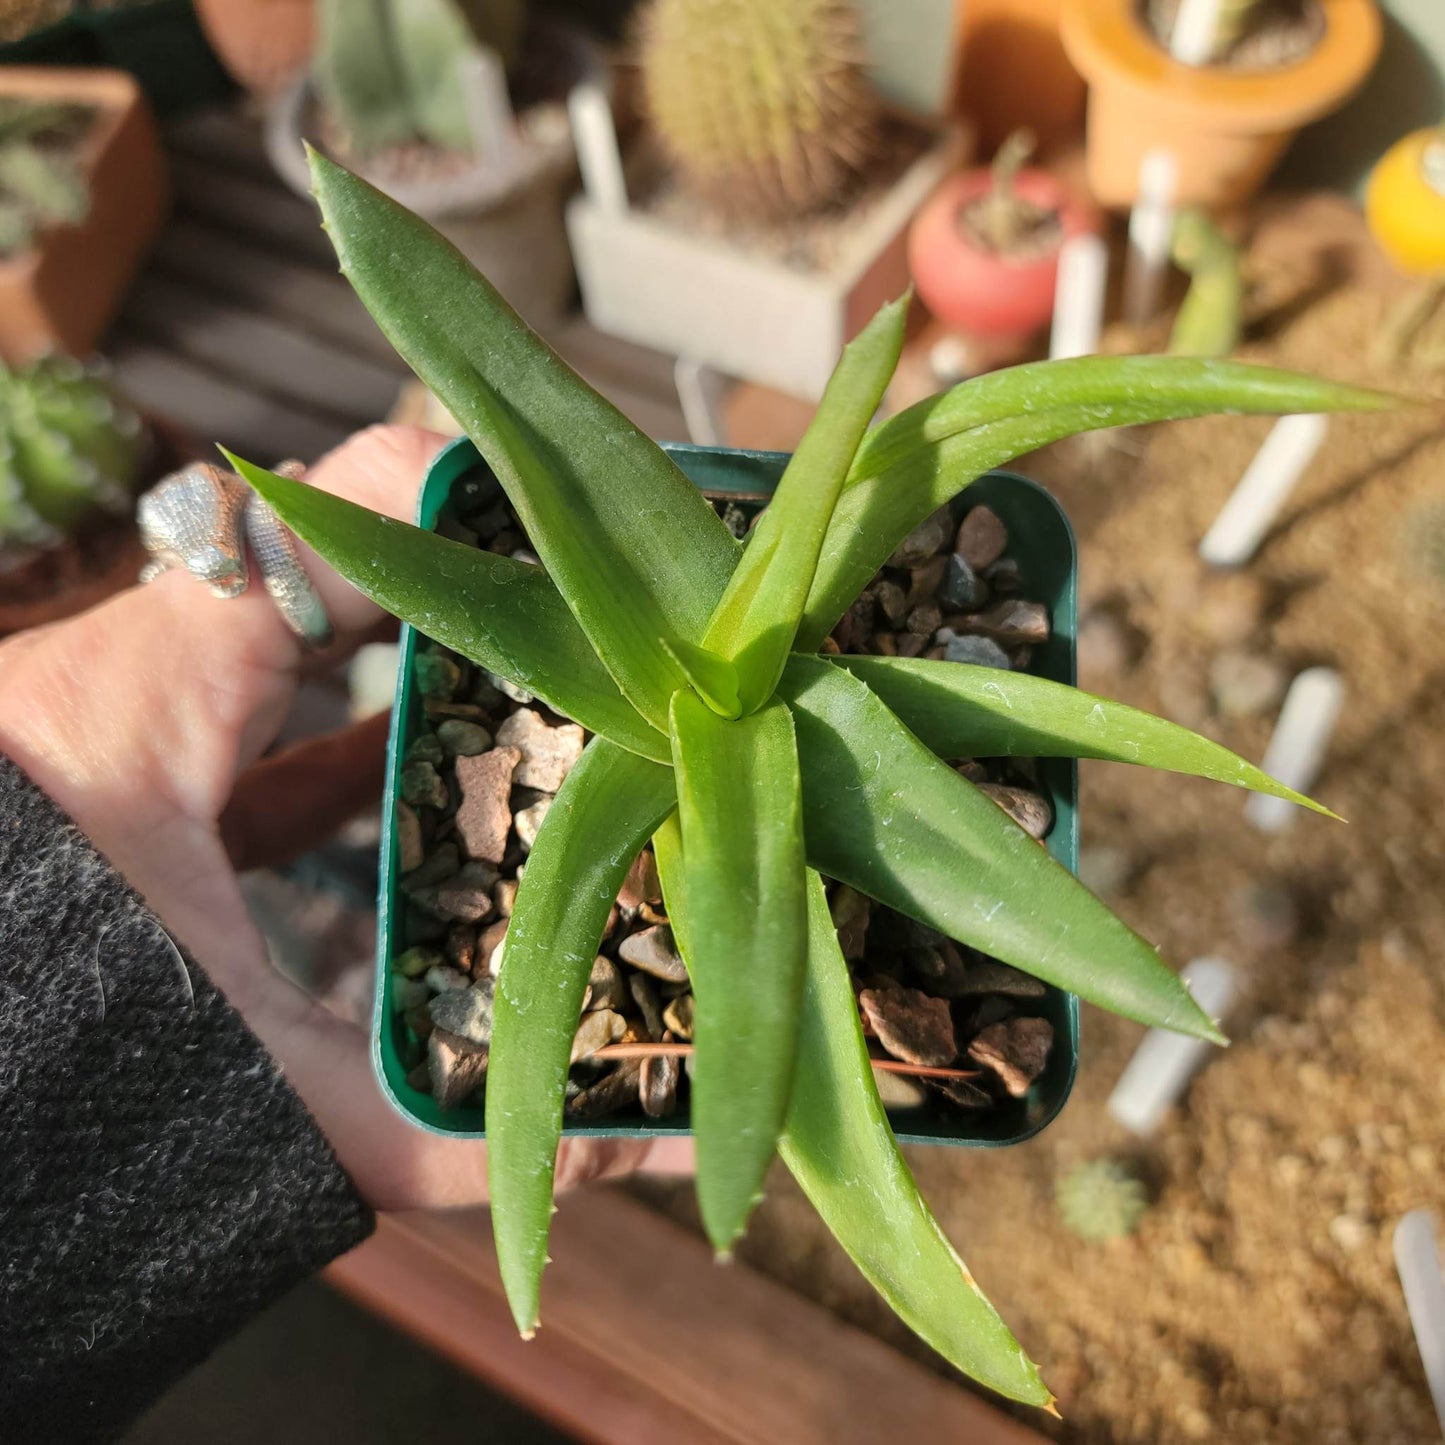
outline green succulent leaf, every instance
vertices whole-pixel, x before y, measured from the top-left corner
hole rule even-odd
[[[619,411],[579,378],[522,320],[464,256],[427,224],[347,170],[311,152],[313,187],[345,275],[398,352],[459,421],[494,470],[548,573],[623,692],[655,727],[666,729],[669,698],[686,679],[658,640],[698,642],[738,560],[739,547],[701,494],[666,455]]]
[[[810,869],[806,875],[807,957],[799,1026],[797,1070],[778,1150],[823,1221],[869,1281],[904,1322],[951,1363],[985,1385],[1015,1400],[1047,1407],[1052,1398],[1034,1366],[982,1293],[927,1207],[897,1145],[877,1090],[847,966],[839,948],[821,877]],[[681,833],[675,813],[654,835],[654,850],[672,927],[685,952],[691,948],[696,925]]]
[[[669,741],[631,706],[601,663],[550,579],[537,566],[495,555],[387,517],[299,481],[284,478],[226,452],[227,459],[290,528],[363,594],[434,640],[535,694],[553,709],[630,751],[660,762],[671,762]]]
[[[885,392],[901,353],[910,297],[905,296],[885,306],[844,351],[810,425],[757,525],[712,617],[704,639],[707,646],[737,663],[743,712],[752,712],[772,695],[797,632],[830,519],[858,447]]]
[[[1084,431],[1228,412],[1256,414],[1385,410],[1402,404],[1398,397],[1298,374],[1236,362],[1177,357],[1081,357],[1027,364],[984,375],[915,405],[872,430],[859,450],[831,521],[796,643],[800,650],[814,650],[910,530],[986,471],[1040,447]]]
[[[732,662],[707,648],[677,639],[670,643],[664,640],[662,644],[673,657],[694,691],[721,717],[735,719],[741,714],[738,673]]]
[[[1206,778],[1285,799],[1333,818],[1332,811],[1282,784],[1237,754],[1187,729],[1143,711],[1047,679],[986,667],[930,660],[850,656],[837,658],[835,663],[861,679],[929,750],[944,758],[1021,756],[1087,758],[1134,764]]]
[[[840,950],[820,876],[809,871],[809,956],[800,1034],[798,1072],[779,1153],[831,1232],[887,1303],[916,1334],[967,1375],[1009,1398],[1046,1408],[1053,1399],[1038,1372],[949,1243],[921,1195],[896,1142],[877,1091],[847,967]]]
[[[558,792],[533,845],[514,905],[498,979],[486,1094],[486,1125],[493,1226],[502,1281],[518,1327],[526,1335],[535,1330],[553,1199],[553,1184],[571,1050],[589,974],[612,907],[631,861],[675,805],[672,769],[647,761],[598,737],[590,743]]]
[[[692,1119],[697,1148],[698,1198],[705,1228],[718,1251],[729,1251],[758,1199],[785,1118],[793,1077],[807,940],[804,851],[798,762],[791,714],[776,700],[745,718],[723,720],[690,691],[678,691],[672,705],[672,738],[689,928],[682,948],[691,975],[696,1006],[692,1090]]]
[[[1125,1017],[1217,1042],[1223,1038],[1154,948],[1125,925],[998,807],[925,748],[859,678],[820,659],[794,656],[778,691],[794,713],[803,786],[804,815],[810,866],[972,946]]]

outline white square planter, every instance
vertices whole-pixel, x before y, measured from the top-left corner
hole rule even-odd
[[[942,179],[964,160],[963,138],[956,131],[946,130],[859,219],[829,269],[809,272],[682,229],[628,206],[609,118],[599,107],[584,115],[573,109],[574,128],[587,192],[568,203],[567,227],[587,319],[598,329],[810,400],[819,398],[844,345],[885,301],[901,294],[909,283],[905,240],[912,217]]]

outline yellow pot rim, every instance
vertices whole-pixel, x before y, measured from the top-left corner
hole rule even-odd
[[[1197,115],[1216,129],[1245,131],[1294,129],[1329,112],[1365,80],[1377,58],[1382,40],[1382,22],[1375,0],[1314,0],[1325,20],[1324,36],[1309,54],[1292,65],[1266,71],[1233,72],[1221,67],[1191,67],[1175,61],[1147,30],[1137,14],[1137,0],[1063,0],[1062,37],[1068,56],[1091,84],[1126,91],[1161,108]]]

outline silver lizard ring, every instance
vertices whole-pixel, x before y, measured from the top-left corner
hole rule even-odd
[[[266,504],[233,473],[213,464],[197,463],[168,476],[140,497],[136,514],[142,541],[151,558],[139,580],[147,583],[171,569],[183,569],[210,586],[213,595],[226,598],[240,595],[248,586],[247,544],[267,590],[290,628],[307,646],[320,649],[332,641],[333,631],[320,598],[300,563],[293,537]],[[305,470],[299,462],[285,462],[276,471],[295,477]]]

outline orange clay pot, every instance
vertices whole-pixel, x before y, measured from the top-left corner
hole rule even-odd
[[[1174,61],[1146,28],[1137,11],[1137,0],[1064,0],[1062,37],[1068,54],[1088,80],[1087,181],[1101,204],[1127,208],[1137,197],[1140,166],[1149,150],[1168,149],[1179,167],[1175,203],[1225,211],[1248,201],[1260,188],[1298,129],[1337,108],[1365,79],[1379,54],[1382,26],[1375,0],[1314,0],[1325,19],[1324,33],[1315,48],[1299,62],[1273,70],[1231,71],[1221,66],[1191,67]]]
[[[278,90],[308,65],[315,39],[315,0],[194,0],[202,30],[230,74],[248,90],[265,94]]]
[[[1014,258],[981,246],[961,230],[958,217],[963,208],[987,193],[993,179],[989,169],[977,169],[961,173],[945,183],[917,215],[909,236],[909,267],[920,299],[933,315],[957,332],[980,337],[1027,337],[1040,329],[1052,315],[1059,257],[1058,248],[1036,257]],[[1012,189],[1025,200],[1059,213],[1064,241],[1099,227],[1094,210],[1070,195],[1054,176],[1043,170],[1024,170],[1013,178]]]
[[[1048,153],[1074,141],[1083,132],[1086,84],[1065,53],[1059,34],[1062,0],[956,0],[957,49],[952,90],[952,109],[976,123],[980,152],[990,154],[1009,135],[1025,125],[1033,131],[1042,150]]]
[[[1406,136],[1384,154],[1369,178],[1364,201],[1367,223],[1377,243],[1399,270],[1412,276],[1445,276],[1445,130],[1429,127]]]
[[[84,357],[94,349],[119,306],[127,288],[163,222],[169,201],[169,178],[152,114],[134,78],[118,69],[0,66],[0,96],[35,101],[74,103],[94,107],[97,115],[79,156],[90,198],[88,215],[76,225],[55,226],[40,231],[30,251],[0,262],[0,360],[15,365],[53,351]]]

